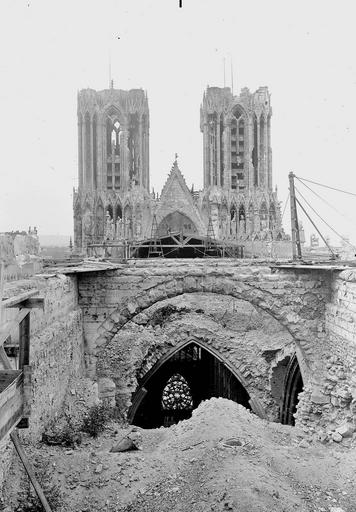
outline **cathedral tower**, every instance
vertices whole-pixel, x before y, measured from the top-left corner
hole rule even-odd
[[[242,89],[240,96],[233,96],[229,88],[208,87],[204,94],[201,109],[201,130],[203,134],[204,160],[204,188],[211,186],[221,187],[225,189],[245,192],[256,187],[272,190],[272,157],[270,143],[270,130],[272,110],[270,104],[270,96],[267,87],[261,87],[254,93],[250,93],[247,88]]]
[[[147,96],[141,88],[128,91],[120,90],[112,88],[101,91],[85,89],[78,93],[78,190],[74,195],[75,247],[83,252],[88,242],[100,243],[108,239],[135,239],[142,236],[142,208],[149,195],[149,113]]]
[[[233,238],[243,242],[247,240],[283,239],[285,235],[282,228],[280,210],[277,194],[272,188],[271,110],[270,95],[267,87],[260,87],[253,94],[247,88],[243,88],[239,96],[234,96],[229,88],[208,87],[204,93],[200,113],[200,127],[203,134],[203,152],[204,186],[202,206],[205,222],[211,221],[216,235],[220,238]]]

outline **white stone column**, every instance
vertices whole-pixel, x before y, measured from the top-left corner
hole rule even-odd
[[[104,115],[102,119],[101,127],[102,127],[101,139],[102,143],[102,153],[101,157],[102,157],[101,161],[102,169],[102,185],[104,190],[107,190],[107,133],[106,120],[106,116]],[[106,204],[105,207],[106,209]]]
[[[204,188],[208,188],[210,182],[209,178],[210,174],[209,155],[209,144],[208,125],[206,121],[203,126],[203,157],[204,179]]]
[[[219,114],[217,119],[216,126],[216,168],[217,182],[217,186],[220,187],[221,186],[220,171],[220,114]]]
[[[78,186],[80,190],[83,186],[83,157],[82,138],[83,122],[82,115],[78,113]]]
[[[260,152],[260,120],[258,117],[257,122],[257,145],[256,152],[257,172],[257,177],[258,181],[257,186],[260,186],[261,184],[260,167],[261,169]]]
[[[138,143],[139,149],[139,160],[138,171],[139,175],[138,177],[139,185],[142,186],[143,184],[143,139],[142,118],[142,114],[140,114],[139,117],[139,139]]]
[[[87,188],[87,168],[86,147],[86,125],[85,116],[83,117],[82,126],[82,160],[83,178],[82,182],[84,190],[85,189]]]
[[[264,120],[264,139],[263,143],[264,147],[263,155],[264,161],[264,187],[268,189],[269,185],[268,164],[268,130],[267,117],[265,117]]]
[[[224,186],[227,190],[231,190],[231,126],[229,120],[224,120]]]
[[[89,187],[92,191],[94,187],[94,165],[93,163],[94,145],[93,122],[93,117],[91,114],[90,119],[90,151],[88,152],[89,158]]]
[[[271,116],[269,115],[267,119],[267,127],[268,131],[267,144],[267,156],[268,176],[268,186],[269,190],[272,190],[272,159],[271,138]]]
[[[128,186],[129,164],[128,153],[128,131],[126,125],[124,125],[122,134],[121,139],[120,150],[120,181],[122,189],[126,189]]]

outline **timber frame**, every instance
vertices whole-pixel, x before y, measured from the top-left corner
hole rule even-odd
[[[14,427],[21,428],[28,428],[29,424],[31,397],[31,378],[30,355],[30,317],[31,309],[36,308],[43,308],[44,298],[33,297],[38,294],[38,290],[32,290],[16,296],[3,299],[0,304],[0,308],[14,308],[18,309],[18,313],[14,319],[3,326],[0,330],[0,362],[3,368],[0,372],[0,440],[12,431]],[[10,337],[12,333],[17,327],[19,331],[19,351],[18,368],[14,369],[12,364],[5,351],[4,344]]]

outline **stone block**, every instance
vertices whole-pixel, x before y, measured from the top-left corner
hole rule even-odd
[[[337,432],[333,432],[331,436],[332,440],[337,443],[340,443],[341,442],[343,438],[341,434]]]
[[[343,438],[352,437],[352,436],[355,431],[355,426],[351,423],[348,422],[338,427],[335,431],[340,434]]]
[[[318,404],[322,405],[330,403],[330,396],[327,396],[319,392],[313,392],[311,396],[311,402],[315,403],[313,404]]]

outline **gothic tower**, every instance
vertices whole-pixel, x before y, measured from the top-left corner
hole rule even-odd
[[[78,189],[74,194],[74,206],[75,246],[77,250],[84,252],[88,243],[101,243],[105,240],[128,239],[141,239],[145,216],[143,210],[149,208],[149,113],[147,96],[141,88],[127,91],[112,88],[101,91],[85,89],[78,93]]]
[[[212,221],[215,232],[221,238],[264,239],[267,235],[271,238],[283,238],[279,205],[276,192],[272,190],[271,110],[270,97],[267,87],[261,87],[252,94],[247,88],[243,88],[239,96],[234,96],[229,88],[208,87],[204,94],[200,114],[200,125],[203,137],[204,196],[202,206]]]

